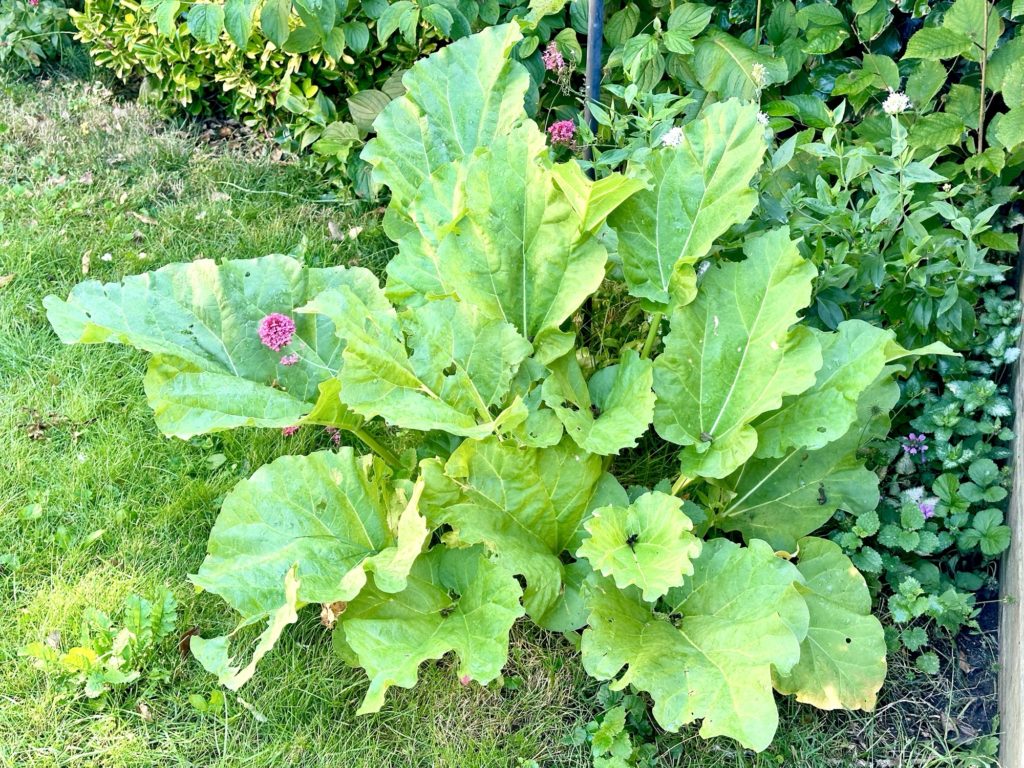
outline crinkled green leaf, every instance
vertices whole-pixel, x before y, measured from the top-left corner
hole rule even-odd
[[[459,162],[444,166],[421,184],[405,212],[409,220],[390,215],[390,211],[385,217],[385,228],[398,245],[398,252],[387,265],[386,296],[397,304],[415,305],[453,293],[448,277],[443,273],[437,251],[440,242],[449,232],[464,206],[466,163]]]
[[[700,554],[702,542],[692,534],[693,523],[682,511],[682,499],[655,490],[642,495],[628,506],[610,506],[597,508],[584,526],[589,534],[577,552],[577,556],[586,558],[594,569],[613,579],[620,589],[633,585],[641,588],[644,601],[653,602],[673,588],[681,586],[685,577],[693,573],[692,559]]]
[[[544,137],[535,124],[528,120],[494,140],[490,146],[470,159],[465,182],[465,213],[439,245],[441,270],[456,294],[488,315],[510,323],[533,344],[542,363],[555,359],[542,352],[552,338],[561,336],[559,328],[602,283],[608,252],[592,235],[584,231],[584,222],[555,182]]]
[[[757,106],[730,100],[710,105],[699,118],[685,127],[681,146],[659,149],[651,154],[647,164],[653,187],[629,197],[609,218],[609,225],[617,232],[624,276],[632,294],[662,304],[669,303],[672,283],[692,283],[694,264],[707,255],[715,240],[734,224],[747,219],[758,200],[749,182],[757,171],[766,148],[763,129],[757,121]],[[684,304],[690,298],[675,296]]]
[[[952,351],[941,344],[908,351],[894,341],[894,332],[881,329],[859,320],[850,320],[840,324],[834,334],[812,330],[821,344],[823,363],[817,373],[814,385],[799,395],[786,397],[781,408],[759,419],[755,425],[758,434],[757,457],[781,456],[791,447],[820,448],[842,436],[856,420],[858,398],[879,376],[887,364],[901,358],[926,354],[948,354]]]
[[[292,315],[295,309],[323,291],[343,286],[360,294],[378,284],[371,272],[360,268],[311,269],[289,256],[273,255],[257,259],[232,261],[219,265],[210,259],[172,265],[106,285],[92,280],[76,286],[66,302],[49,295],[44,302],[50,322],[64,343],[122,343],[153,353],[146,379],[146,392],[159,428],[166,434],[186,438],[198,434],[244,426],[283,427],[299,423],[320,399],[320,386],[340,367],[343,344],[328,318]],[[277,353],[260,342],[258,326],[263,317],[275,312],[293,316],[297,327],[293,342]],[[300,362],[281,366],[280,358],[295,352]]]
[[[510,572],[524,575],[526,582],[524,603],[531,618],[541,623],[558,598],[561,586],[563,564],[559,556],[577,536],[602,476],[601,458],[582,452],[568,437],[556,446],[543,449],[518,447],[511,442],[490,438],[481,442],[465,441],[446,463],[446,474],[462,487],[462,500],[440,511],[439,520],[452,526],[458,541],[470,544],[484,544]]]
[[[453,650],[458,658],[457,677],[464,681],[472,680],[485,684],[498,677],[507,659],[509,629],[524,610],[520,604],[521,588],[510,572],[488,559],[480,548],[454,549],[438,547],[421,557],[415,564],[406,588],[398,594],[384,593],[371,584],[344,611],[335,630],[336,642],[364,668],[370,680],[370,685],[358,714],[379,711],[389,686],[408,688],[415,686],[419,666],[426,660],[439,659]]]
[[[653,369],[651,362],[641,358],[635,350],[627,350],[620,363],[598,371],[585,383],[574,352],[552,364],[552,374],[543,383],[543,397],[575,442],[586,451],[601,455],[613,455],[624,449],[634,447],[651,422],[654,410]]]
[[[431,302],[399,317],[378,287],[371,299],[347,289],[325,292],[299,311],[321,313],[332,320],[346,343],[340,375],[342,401],[353,411],[368,418],[382,416],[389,422],[407,428],[423,430],[440,429],[454,434],[480,438],[494,431],[498,420],[488,409],[501,404],[520,363],[532,349],[510,324],[488,317],[469,304],[448,299]]]
[[[843,438],[816,450],[793,448],[780,457],[748,460],[725,484],[737,494],[716,520],[723,530],[740,532],[746,540],[765,539],[776,549],[793,552],[799,538],[820,528],[840,507],[856,514],[874,509],[879,500],[878,477],[864,466],[864,458],[857,456],[861,442],[860,427],[854,426]]]
[[[241,481],[226,497],[209,539],[208,554],[192,581],[203,589],[217,594],[246,618],[267,614],[281,603],[281,587],[284,574],[294,567],[301,585],[297,598],[303,603],[329,603],[353,599],[365,584],[367,570],[376,573],[376,587],[394,592],[404,588],[404,579],[427,536],[427,526],[418,509],[419,487],[408,500],[391,488],[390,473],[378,458],[358,457],[346,446],[337,452],[323,451],[303,456],[283,456],[256,471],[251,478]]]
[[[295,568],[288,568],[279,591],[283,593],[281,604],[268,613],[267,627],[259,637],[250,660],[245,667],[238,666],[230,652],[230,635],[206,639],[195,635],[190,640],[189,646],[192,654],[208,672],[216,675],[219,683],[231,690],[238,690],[254,675],[258,663],[274,646],[285,628],[297,620],[298,591],[301,585],[296,577]],[[242,626],[246,626],[249,622],[244,622]]]
[[[755,452],[758,435],[751,423],[760,415],[780,407],[784,395],[798,394],[812,385],[822,361],[819,341],[804,327],[793,328],[799,311],[810,302],[811,283],[817,270],[800,256],[786,229],[778,229],[750,239],[745,246],[746,260],[713,267],[705,276],[696,301],[673,311],[664,351],[655,362],[654,387],[657,398],[654,417],[655,428],[662,437],[684,447],[680,455],[683,475],[721,478],[730,474]]]
[[[751,750],[767,748],[776,730],[778,718],[772,691],[771,670],[789,671],[800,659],[800,646],[808,627],[807,606],[795,587],[801,576],[792,564],[775,556],[767,543],[755,541],[745,548],[721,538],[706,542],[700,556],[694,562],[694,574],[679,588],[669,593],[662,606],[666,615],[654,613],[635,588],[620,590],[609,580],[596,580],[592,586],[590,625],[582,637],[583,664],[590,675],[602,680],[616,679],[611,688],[618,690],[630,685],[653,696],[655,717],[670,732],[702,718],[701,736],[729,735]]]
[[[738,531],[746,540],[763,539],[779,550],[794,552],[799,539],[818,529],[840,508],[857,515],[873,511],[879,502],[878,477],[864,466],[864,459],[858,455],[860,447],[872,439],[884,436],[889,428],[888,414],[899,398],[899,387],[892,379],[892,367],[884,369],[877,380],[858,399],[856,421],[842,438],[818,449],[791,448],[780,457],[751,459],[722,484],[736,494],[716,519],[716,525],[727,531]]]
[[[582,222],[581,228],[585,232],[596,232],[615,210],[638,191],[644,188],[644,183],[638,179],[630,178],[614,173],[595,181],[590,180],[584,173],[580,165],[574,161],[553,165],[552,172],[555,181]]]
[[[390,188],[393,208],[403,209],[426,179],[444,165],[469,155],[479,147],[485,147],[505,133],[525,115],[524,98],[530,82],[526,69],[509,55],[522,36],[516,24],[504,24],[457,41],[415,64],[404,76],[405,95],[391,102],[373,124],[378,136],[363,149],[362,158],[374,167],[374,179]]]
[[[885,638],[881,624],[871,613],[871,597],[865,580],[836,543],[820,538],[808,537],[800,540],[798,568],[805,580],[797,588],[804,597],[809,611],[809,629],[801,647],[801,661],[787,674],[775,673],[775,688],[782,693],[796,695],[797,700],[824,709],[873,709],[887,671]]]

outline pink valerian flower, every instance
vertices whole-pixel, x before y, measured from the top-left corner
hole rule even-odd
[[[547,45],[541,56],[541,58],[546,70],[559,72],[566,67],[566,63],[556,44],[552,42]]]
[[[288,316],[278,313],[273,313],[264,317],[259,323],[258,332],[260,340],[267,347],[275,351],[279,351],[291,342],[296,329],[295,322]]]
[[[298,432],[301,427],[300,425],[295,425],[282,428],[281,433],[283,437],[289,437],[293,435]]]
[[[459,679],[460,684],[465,687],[469,685],[471,679],[468,674],[463,674]]]
[[[553,145],[563,145],[567,146],[572,145],[575,134],[576,127],[572,120],[563,120],[554,123],[547,128],[548,132]]]
[[[293,353],[280,357],[279,364],[283,366],[289,366],[294,365],[300,361],[300,358],[298,354]]]
[[[928,448],[925,435],[921,434],[910,433],[907,437],[902,446],[905,452],[910,455],[919,455],[923,458]]]
[[[330,437],[332,441],[336,446],[341,444],[341,438],[340,429],[333,427],[325,427],[325,431]]]
[[[39,4],[39,0],[28,0],[30,6],[37,7]]]

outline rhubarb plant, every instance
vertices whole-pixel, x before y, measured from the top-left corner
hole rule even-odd
[[[83,283],[65,300],[47,297],[48,319],[68,343],[122,343],[151,353],[146,392],[162,432],[180,437],[242,426],[283,428],[310,422],[349,431],[372,451],[364,456],[351,447],[277,459],[227,494],[194,582],[240,614],[238,629],[224,637],[191,639],[193,653],[227,688],[240,688],[305,606],[323,606],[338,654],[370,679],[361,713],[385,707],[389,687],[413,687],[421,664],[453,654],[457,679],[486,685],[501,676],[512,625],[524,615],[546,630],[579,634],[583,666],[595,678],[649,693],[657,722],[670,731],[699,720],[703,736],[730,736],[751,749],[767,748],[777,727],[776,692],[822,708],[871,708],[885,676],[885,641],[862,577],[834,543],[814,536],[839,508],[860,515],[879,503],[877,479],[860,458],[864,443],[886,435],[900,375],[918,355],[947,353],[943,346],[904,350],[890,332],[854,320],[827,334],[802,323],[816,275],[784,227],[748,237],[731,226],[745,221],[757,202],[749,184],[766,150],[756,106],[731,100],[714,104],[680,130],[680,142],[654,150],[625,173],[589,180],[574,162],[558,162],[524,106],[529,76],[510,55],[522,35],[514,23],[459,40],[414,66],[404,77],[405,93],[381,112],[363,156],[391,195],[384,226],[399,248],[383,281],[358,266],[315,270],[281,254],[220,264],[204,259],[107,284]],[[650,316],[599,357],[583,342],[585,301],[629,293]],[[654,488],[624,487],[617,477],[640,452],[673,445],[679,462]],[[386,443],[399,430],[420,448],[397,456]],[[251,649],[238,646],[252,624],[264,627]]]

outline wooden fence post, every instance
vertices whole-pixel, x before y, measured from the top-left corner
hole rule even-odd
[[[1000,664],[998,686],[1001,737],[1000,748],[1000,768],[1024,768],[1024,606],[1021,601],[1024,597],[1024,377],[1019,360],[1014,376],[1015,430],[1013,465],[1013,482],[1007,518],[1012,534],[1011,543],[1001,562],[1000,594],[1004,601],[1000,606],[999,646]],[[1024,232],[1021,236],[1021,257],[1017,263],[1020,274],[1019,294],[1024,301]],[[1024,351],[1024,338],[1021,342]]]

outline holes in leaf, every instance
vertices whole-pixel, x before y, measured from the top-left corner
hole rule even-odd
[[[847,645],[852,644],[852,638],[848,637],[844,639]]]
[[[562,402],[562,407],[573,412],[577,412],[581,409],[579,407],[576,403],[566,400]]]
[[[639,539],[639,534],[634,533],[629,535],[626,541],[627,546],[629,546],[631,550],[635,551],[635,546]]]
[[[443,369],[442,373],[447,377],[454,376],[457,370],[455,362],[453,360],[447,367]]]

